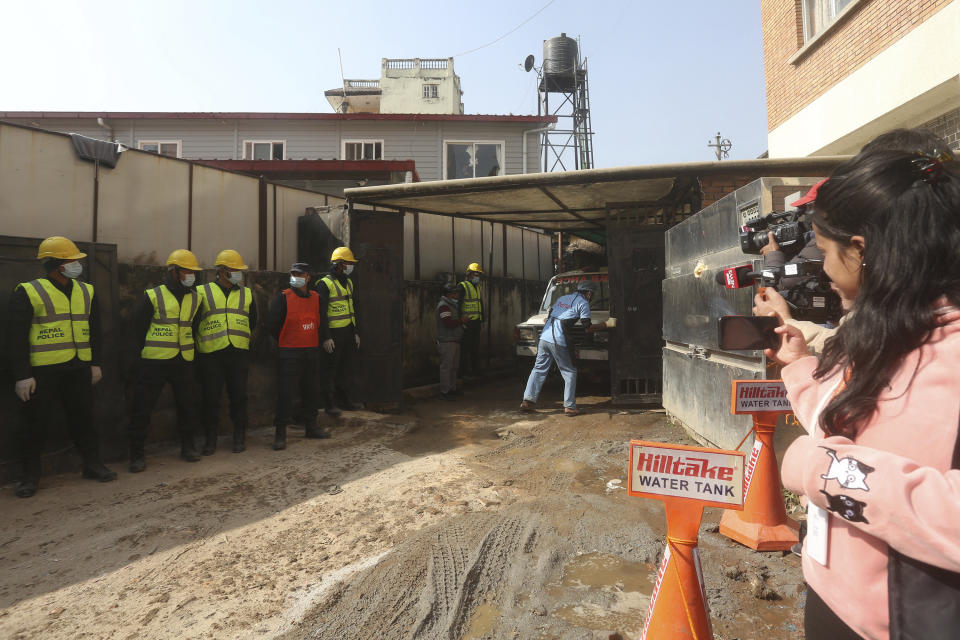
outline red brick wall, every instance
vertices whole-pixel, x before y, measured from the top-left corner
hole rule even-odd
[[[734,176],[707,176],[701,178],[701,187],[703,195],[701,207],[705,208],[722,197],[747,184],[757,179],[760,175],[740,176]]]
[[[952,0],[862,0],[836,25],[816,42],[807,54],[792,65],[787,61],[803,47],[800,0],[761,0],[761,13],[767,97],[768,130],[772,130],[934,14]]]

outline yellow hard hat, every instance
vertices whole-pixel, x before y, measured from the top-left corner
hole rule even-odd
[[[57,236],[49,237],[42,241],[38,249],[37,259],[52,258],[67,260],[75,260],[83,258],[87,255],[79,250],[75,243],[65,237]]]
[[[333,252],[331,258],[331,262],[340,260],[352,263],[358,262],[351,250],[347,247],[338,247]]]
[[[230,249],[226,249],[219,253],[216,259],[215,266],[224,266],[236,270],[247,270],[248,266],[244,264],[243,259],[237,251]]]
[[[195,255],[190,251],[186,249],[177,249],[170,254],[166,263],[168,266],[175,265],[188,270],[197,271],[202,270]]]
[[[468,265],[466,271],[469,272],[483,273],[481,266],[475,262]]]

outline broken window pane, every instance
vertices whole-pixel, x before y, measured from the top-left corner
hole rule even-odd
[[[501,145],[497,144],[476,144],[476,166],[475,177],[481,177],[502,175]]]
[[[284,160],[284,142],[275,142],[272,146],[273,150],[272,159],[275,160]]]

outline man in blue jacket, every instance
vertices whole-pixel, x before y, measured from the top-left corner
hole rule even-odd
[[[564,412],[566,416],[573,417],[583,413],[577,408],[575,400],[577,372],[565,330],[579,321],[588,334],[601,329],[603,325],[591,326],[590,301],[600,287],[596,281],[581,281],[576,292],[562,296],[555,302],[545,323],[539,340],[537,357],[527,383],[520,409],[526,412],[533,411],[544,382],[552,365],[556,364],[564,380]]]

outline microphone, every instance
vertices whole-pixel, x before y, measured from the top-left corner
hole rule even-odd
[[[736,289],[754,286],[754,279],[757,274],[752,271],[752,265],[744,265],[742,266],[726,268],[716,274],[715,279],[717,283],[729,289]]]

